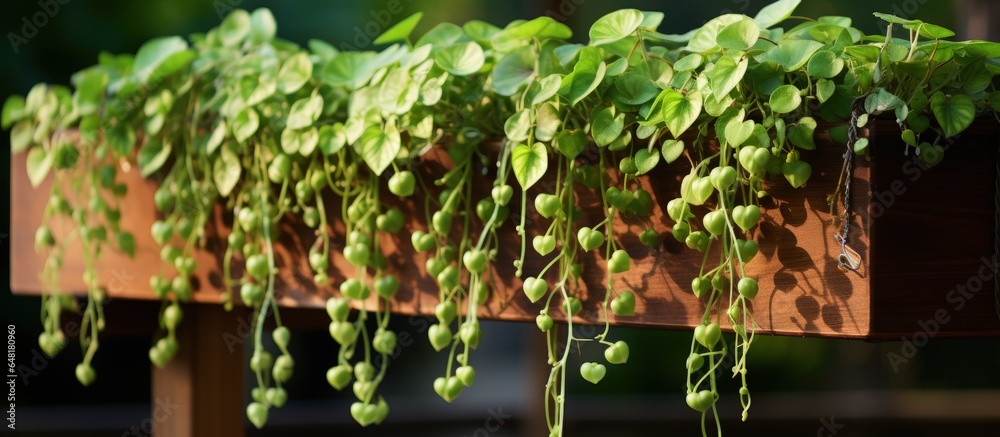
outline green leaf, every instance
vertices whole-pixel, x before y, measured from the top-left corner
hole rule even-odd
[[[251,22],[248,40],[255,44],[261,44],[273,40],[276,34],[276,21],[271,11],[267,8],[262,7],[254,10],[251,14]]]
[[[542,79],[539,83],[540,88],[538,92],[532,99],[532,105],[537,105],[547,100],[553,96],[558,92],[563,78],[557,74],[552,74]]]
[[[216,185],[217,190],[222,197],[227,197],[230,195],[240,179],[242,171],[242,166],[238,156],[233,150],[234,145],[228,144],[220,149],[220,154],[215,160],[213,164],[213,179]]]
[[[256,133],[259,126],[259,117],[256,111],[252,108],[249,107],[242,110],[231,123],[233,134],[237,141],[242,144]]]
[[[494,91],[503,96],[511,96],[517,93],[522,86],[532,80],[536,74],[535,67],[535,54],[532,45],[525,45],[503,56],[496,65],[492,73],[491,86]]]
[[[949,38],[955,35],[955,32],[949,29],[933,24],[921,22],[918,20],[914,20],[918,22],[912,24],[904,25],[905,28],[911,30],[918,30],[919,34],[925,38],[932,39],[942,39]]]
[[[413,31],[423,16],[423,12],[417,12],[402,20],[391,27],[381,35],[375,39],[374,44],[379,45],[402,41],[408,42]]]
[[[671,164],[672,163],[681,156],[684,150],[685,146],[684,142],[680,140],[666,140],[662,145],[661,152],[664,159],[667,164]]]
[[[371,170],[376,176],[380,176],[396,157],[399,152],[401,145],[400,135],[394,124],[391,123],[387,125],[385,131],[376,126],[369,126],[356,145],[357,152],[361,155]]]
[[[298,153],[303,156],[310,156],[314,150],[318,142],[318,131],[314,125],[308,128],[299,130],[290,128],[285,128],[282,132],[280,140],[282,151],[289,155]]]
[[[379,91],[379,99],[381,102],[382,112],[389,114],[404,114],[408,112],[416,102],[419,97],[419,93],[420,89],[418,83],[412,80],[407,70],[401,69],[393,69],[383,81]]]
[[[603,109],[597,113],[591,123],[591,133],[594,139],[595,144],[601,147],[607,146],[620,136],[624,127],[625,113],[616,114],[615,108],[612,106]]]
[[[779,114],[790,113],[799,107],[801,103],[800,91],[793,85],[784,85],[777,88],[771,95],[769,101],[772,111]]]
[[[523,190],[527,190],[541,179],[547,170],[548,160],[548,156],[545,147],[542,143],[535,143],[530,146],[523,144],[516,145],[512,153],[512,159],[511,163],[515,176]]]
[[[814,133],[817,127],[817,122],[811,117],[802,117],[796,125],[789,127],[788,132],[788,140],[794,145],[799,148],[807,150],[814,150],[816,147],[814,140]]]
[[[506,120],[504,127],[504,129],[507,139],[514,142],[521,142],[527,140],[529,137],[529,131],[532,123],[531,116],[531,110],[526,108],[519,111]]]
[[[591,27],[589,32],[590,44],[595,46],[612,43],[633,34],[639,27],[642,23],[644,18],[643,13],[635,9],[624,9],[612,12],[598,19]]]
[[[703,62],[703,56],[697,53],[693,53],[687,55],[675,62],[673,67],[675,71],[681,72],[688,71],[692,71],[700,66]]]
[[[319,130],[318,145],[325,156],[329,156],[335,154],[343,148],[346,143],[346,135],[344,131],[344,124],[337,123],[333,125],[324,125]]]
[[[885,111],[893,110],[904,105],[904,103],[900,98],[880,87],[877,91],[867,96],[865,100],[865,108],[866,112],[875,115]]]
[[[646,148],[642,148],[636,152],[634,160],[637,170],[637,175],[642,175],[652,171],[659,162],[660,158],[660,153],[655,151],[651,152]]]
[[[0,115],[0,129],[8,129],[14,123],[18,122],[24,118],[23,114],[25,105],[25,100],[22,96],[16,95],[10,95],[4,103],[2,110],[2,115]]]
[[[973,122],[976,112],[974,103],[969,96],[962,94],[951,95],[950,97],[941,91],[937,91],[931,98],[930,103],[932,111],[937,121],[944,131],[946,137],[951,137],[960,133],[969,127]]]
[[[51,154],[47,154],[43,147],[34,147],[28,152],[26,164],[27,173],[29,180],[33,187],[37,188],[45,179],[53,165],[53,158]]]
[[[205,144],[205,150],[208,155],[212,155],[223,142],[229,132],[227,124],[223,118],[219,117],[216,121],[212,132]]]
[[[27,149],[33,143],[34,129],[31,120],[24,120],[15,124],[10,134],[11,148],[11,154],[17,154]]]
[[[466,76],[476,72],[483,67],[485,60],[485,55],[483,49],[475,42],[467,42],[446,47],[437,52],[435,56],[435,60],[439,66],[450,73],[457,76]]]
[[[702,101],[701,94],[695,90],[690,91],[685,95],[673,89],[669,88],[661,91],[661,111],[664,122],[674,138],[678,138],[694,123],[701,111],[702,105]]]
[[[739,14],[726,14],[715,18],[704,24],[701,28],[697,29],[691,37],[684,50],[695,53],[710,53],[719,51],[717,40],[719,32],[726,27],[731,24],[742,20],[744,16]]]
[[[165,143],[158,138],[149,138],[138,151],[137,162],[141,174],[145,179],[160,169],[171,155],[172,147],[169,143]]]
[[[564,77],[560,88],[559,93],[563,95],[574,105],[585,98],[596,89],[603,79],[606,71],[606,64],[603,61],[592,70],[587,66],[582,63],[578,63],[576,69],[571,73]]]
[[[116,239],[119,249],[133,259],[135,258],[136,243],[135,238],[133,234],[125,231],[121,231],[116,234]]]
[[[659,88],[650,80],[648,76],[632,71],[618,78],[615,82],[615,86],[618,92],[616,96],[617,100],[628,105],[640,105],[656,97],[659,92]]]
[[[414,46],[418,47],[426,44],[430,44],[435,47],[442,47],[470,40],[461,27],[451,23],[443,22],[435,26],[418,39]]]
[[[867,148],[869,144],[868,138],[858,138],[853,145],[854,152],[859,154],[864,153]]]
[[[844,61],[832,51],[826,50],[819,50],[809,60],[807,66],[807,74],[812,77],[829,79],[838,75],[842,70],[844,66]]]
[[[462,27],[466,34],[467,34],[474,40],[478,42],[483,46],[490,47],[492,39],[501,29],[498,27],[486,22],[478,20],[472,20],[465,23]]]
[[[821,104],[826,102],[834,93],[836,89],[836,84],[832,81],[824,79],[819,79],[816,83],[816,95],[817,99]]]
[[[136,54],[133,66],[133,73],[140,81],[144,82],[149,79],[153,72],[163,63],[174,54],[187,50],[188,45],[183,38],[176,36],[153,39],[142,45]]]
[[[558,133],[553,140],[553,146],[560,151],[563,155],[569,159],[575,159],[584,150],[588,143],[587,136],[583,129],[575,129],[571,131],[563,130]]]
[[[342,52],[327,64],[322,71],[322,76],[327,83],[336,86],[344,86],[353,91],[365,85],[372,77],[374,73],[374,69],[371,62],[374,57],[373,52]]]
[[[106,131],[106,140],[112,149],[120,156],[128,156],[134,148],[136,143],[136,134],[131,124],[121,123]]]
[[[313,65],[307,53],[303,52],[299,52],[287,59],[282,65],[278,72],[277,79],[277,89],[282,93],[286,95],[292,94],[299,90],[312,76]]]
[[[534,38],[543,41],[547,39],[556,39],[565,41],[572,37],[572,31],[568,26],[555,20],[548,16],[541,16],[541,17],[511,25],[497,33],[493,37],[491,42],[495,49],[501,51],[509,51],[525,45],[525,43]]]
[[[726,56],[722,56],[717,62],[711,73],[711,80],[714,96],[716,100],[720,100],[725,97],[738,85],[745,75],[748,65],[748,60],[744,57],[737,63],[733,58]]]
[[[665,17],[665,15],[663,12],[653,11],[642,11],[643,17],[642,22],[639,27],[646,30],[655,31],[660,25]]]
[[[552,102],[547,102],[537,107],[535,118],[535,126],[534,134],[537,141],[548,142],[552,140],[555,135],[558,131],[561,125],[562,118],[557,105]]]
[[[803,40],[785,40],[778,45],[755,57],[757,61],[762,63],[767,62],[778,64],[787,72],[795,71],[803,67],[814,53],[825,45],[817,41]]]
[[[889,23],[896,24],[907,25],[917,23],[919,22],[917,20],[913,20],[907,19],[890,14],[878,12],[874,12],[873,15],[878,18]]]
[[[297,101],[293,104],[290,110],[287,121],[287,127],[294,129],[303,129],[314,124],[321,114],[323,109],[324,102],[321,95],[315,94],[310,97],[304,98]]]
[[[779,0],[761,9],[754,19],[762,29],[768,29],[788,18],[794,11],[802,0]]]
[[[88,115],[97,112],[104,100],[105,92],[108,82],[108,76],[106,72],[98,70],[91,70],[86,73],[82,74],[73,97],[73,101],[77,111],[81,115]]]
[[[224,45],[230,47],[236,46],[243,42],[243,41],[250,32],[251,20],[249,13],[241,9],[235,9],[223,20],[218,29],[219,33],[219,37]]]
[[[745,16],[742,19],[726,26],[717,34],[717,44],[724,49],[741,50],[745,50],[753,46],[758,39],[760,32],[757,22]]]

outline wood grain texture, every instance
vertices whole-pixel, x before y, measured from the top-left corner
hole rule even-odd
[[[937,203],[933,192],[909,195],[892,208],[891,213],[872,211],[872,168],[864,157],[858,157],[853,187],[855,217],[850,245],[862,255],[863,265],[858,274],[839,270],[836,259],[841,250],[832,237],[836,230],[826,198],[834,191],[842,167],[842,147],[831,144],[825,132],[818,132],[818,151],[803,151],[803,159],[813,165],[813,175],[804,188],[792,189],[781,179],[766,186],[773,196],[762,202],[763,222],[750,233],[760,242],[760,253],[748,266],[748,274],[758,278],[761,290],[753,305],[759,333],[859,338],[885,338],[887,333],[908,332],[921,308],[896,305],[896,301],[926,291],[937,306],[943,306],[942,291],[924,287],[925,280],[916,280],[903,292],[888,290],[889,285],[873,281],[893,279],[893,270],[872,270],[893,263],[878,256],[878,239],[894,233],[891,218],[923,213],[930,222],[941,219],[940,209],[921,212],[918,206]],[[615,220],[619,242],[634,259],[631,271],[617,276],[616,288],[635,290],[637,317],[609,317],[614,325],[684,329],[700,322],[705,304],[691,295],[689,283],[699,270],[702,255],[674,241],[668,232],[672,223],[659,209],[679,193],[680,175],[687,173],[687,164],[660,165],[653,174],[639,180],[654,198],[654,213],[645,222],[630,218]],[[138,251],[135,261],[109,250],[102,259],[98,271],[112,298],[154,299],[147,282],[151,273],[173,273],[161,262],[148,230],[156,215],[151,199],[156,183],[143,180],[133,171],[123,177],[130,189],[122,208],[123,225],[136,235]],[[23,154],[12,159],[12,290],[26,294],[40,293],[38,277],[44,259],[33,252],[33,230],[40,221],[48,188],[31,189],[25,175]],[[316,236],[291,216],[280,224],[281,240],[276,249],[279,277],[280,304],[284,308],[319,308],[334,294],[334,287],[316,288],[305,255]],[[401,233],[381,240],[381,248],[387,255],[389,270],[401,277],[401,290],[390,306],[394,313],[431,315],[438,300],[436,283],[422,272],[428,254],[414,254],[408,234],[424,228],[424,219],[408,221]],[[494,291],[487,305],[480,310],[480,317],[516,321],[532,321],[542,305],[528,303],[510,266],[520,248],[510,219],[501,229],[501,244],[491,279]],[[215,303],[222,301],[221,258],[232,214],[223,213],[220,206],[206,233],[206,246],[197,253],[196,302]],[[575,323],[595,323],[599,318],[606,278],[603,263],[594,252],[583,257],[584,280],[577,292],[586,305]],[[345,238],[343,226],[334,221],[330,277],[335,286],[354,270],[340,254]],[[979,330],[975,327],[989,327],[984,309],[965,313],[984,319],[977,323],[954,322],[942,327],[941,335],[995,335],[997,330]],[[584,215],[579,224],[589,226],[603,220],[595,194],[577,189]],[[82,261],[76,256],[65,259],[62,278],[64,290],[81,290]],[[993,241],[992,211],[987,217],[956,224],[976,238]],[[448,165],[446,155],[438,149],[427,156],[417,169],[425,178]],[[665,244],[655,251],[638,243],[638,233],[650,225],[662,235]],[[419,198],[397,203],[407,217],[427,217]],[[546,260],[529,250],[524,276],[534,275]],[[477,181],[475,200],[488,194],[490,175]],[[545,223],[531,210],[528,239]],[[340,200],[329,196],[328,210],[339,213]],[[925,264],[919,265],[925,277],[936,274]],[[950,152],[945,162],[967,160]],[[912,269],[897,261],[896,273]],[[889,135],[890,129],[873,130],[873,135]],[[993,310],[991,298],[977,301]],[[967,211],[978,217],[984,210],[978,207]],[[365,304],[370,310],[378,305],[374,298]],[[882,155],[875,153],[875,162],[881,164]],[[992,178],[985,190],[994,191]],[[539,191],[532,189],[529,200]],[[519,203],[517,194],[511,205]]]
[[[178,329],[178,340],[181,346],[176,356],[162,369],[154,367],[152,378],[152,418],[154,422],[153,435],[157,437],[197,437],[222,436],[239,437],[244,435],[243,370],[246,366],[243,360],[243,342],[222,342],[218,333],[233,331],[232,320],[219,305],[187,305],[185,309],[185,319]]]

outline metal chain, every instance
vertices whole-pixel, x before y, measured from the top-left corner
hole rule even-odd
[[[841,247],[841,253],[838,257],[838,264],[841,269],[856,271],[861,267],[861,256],[849,246],[851,226],[853,219],[853,210],[851,185],[854,174],[854,163],[855,159],[854,144],[858,139],[857,120],[864,109],[863,104],[865,96],[861,96],[853,102],[850,122],[848,129],[848,143],[843,156],[844,160],[843,201],[844,208],[843,215],[843,227],[839,234],[835,234],[834,238]]]

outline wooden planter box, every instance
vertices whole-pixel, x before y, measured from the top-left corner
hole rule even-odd
[[[826,197],[834,191],[841,170],[843,146],[832,145],[823,133],[818,133],[819,150],[802,154],[814,167],[808,185],[796,190],[779,180],[768,189],[774,196],[763,203],[764,221],[753,232],[760,245],[760,253],[749,265],[748,274],[758,278],[761,290],[753,305],[759,333],[871,339],[898,339],[926,329],[936,318],[940,336],[987,336],[1000,334],[1000,322],[995,305],[991,258],[994,254],[998,125],[992,120],[975,125],[952,143],[942,164],[930,170],[920,167],[913,156],[904,156],[898,128],[890,121],[875,121],[866,131],[871,140],[872,161],[859,157],[852,186],[855,215],[850,244],[863,258],[858,273],[839,270],[836,259],[840,252]],[[688,290],[701,262],[701,254],[684,247],[668,235],[671,223],[658,208],[677,195],[686,163],[675,163],[639,180],[654,198],[653,226],[663,237],[664,245],[655,251],[639,244],[640,221],[615,220],[621,243],[633,258],[633,268],[618,281],[636,292],[636,317],[611,317],[614,325],[684,329],[699,324],[705,305]],[[97,268],[112,299],[156,299],[148,285],[149,275],[168,271],[159,258],[159,247],[150,239],[149,226],[157,218],[151,195],[157,187],[134,171],[121,176],[130,189],[121,207],[122,225],[138,239],[135,259],[107,250]],[[39,294],[39,275],[44,258],[33,251],[33,230],[39,225],[47,197],[48,183],[35,191],[27,181],[23,154],[12,158],[11,180],[11,289],[17,294]],[[277,249],[280,276],[280,306],[294,308],[322,308],[335,287],[316,289],[305,254],[314,237],[308,228],[289,219],[282,222],[282,239]],[[409,222],[402,233],[381,241],[391,269],[400,275],[402,287],[391,307],[394,313],[431,315],[437,300],[437,284],[422,272],[426,254],[414,254],[407,233],[425,228],[423,223]],[[503,228],[511,238],[503,238],[494,278],[495,291],[479,316],[484,318],[520,321],[534,320],[542,304],[531,304],[522,293],[511,264],[518,250],[511,220]],[[218,303],[222,299],[221,261],[228,229],[219,206],[215,221],[206,232],[209,244],[195,255],[199,266],[193,302]],[[590,254],[585,260],[584,310],[575,321],[597,323],[605,278],[603,263]],[[62,285],[65,290],[81,290],[82,258],[71,249],[63,263]],[[334,218],[332,283],[336,286],[352,269],[339,253],[345,237]],[[585,224],[600,222],[596,197],[581,197]],[[419,167],[426,175],[448,163],[445,153],[431,153]],[[410,199],[398,205],[408,217],[425,217],[422,201]],[[534,274],[546,260],[528,250],[525,277]],[[340,210],[335,198],[330,211]],[[366,305],[377,306],[374,296]]]

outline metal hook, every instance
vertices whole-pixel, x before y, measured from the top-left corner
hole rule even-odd
[[[842,235],[834,233],[834,236],[836,241],[840,244],[842,253],[838,257],[838,264],[840,268],[856,272],[860,267],[861,263],[861,256],[853,249],[847,245],[847,242]]]

